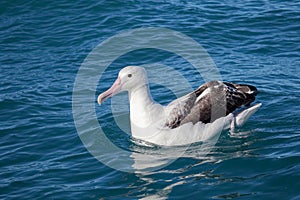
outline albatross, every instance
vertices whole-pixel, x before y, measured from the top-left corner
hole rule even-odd
[[[130,108],[130,119],[131,133],[134,138],[155,144],[167,146],[184,145],[202,141],[207,141],[218,136],[223,129],[234,129],[243,125],[259,108],[262,104],[251,105],[259,91],[254,86],[245,84],[237,84],[229,82],[215,81],[206,82],[194,91],[174,100],[166,106],[163,106],[153,100],[150,93],[146,70],[142,67],[134,66],[128,66],[120,70],[117,78],[111,87],[106,91],[100,94],[96,100],[100,106],[105,100],[122,91],[127,91],[129,96]]]

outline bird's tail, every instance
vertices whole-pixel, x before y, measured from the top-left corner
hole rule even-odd
[[[258,111],[259,108],[261,107],[262,103],[258,103],[258,104],[252,106],[248,108],[237,114],[236,115],[231,123],[231,130],[235,131],[233,130],[237,127],[240,127],[244,125],[253,114]]]

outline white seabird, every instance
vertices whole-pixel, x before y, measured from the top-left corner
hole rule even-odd
[[[128,91],[130,106],[130,117],[131,133],[134,138],[146,141],[154,144],[170,146],[177,145],[183,145],[201,141],[206,141],[215,137],[224,129],[239,127],[243,125],[260,107],[261,103],[251,106],[249,105],[253,102],[258,91],[254,86],[243,84],[236,84],[227,82],[215,81],[211,81],[204,84],[194,91],[173,101],[166,106],[163,106],[153,100],[150,93],[146,71],[144,68],[136,66],[129,66],[122,69],[119,73],[118,77],[111,87],[111,88],[99,95],[97,100],[100,105],[108,98],[122,91]],[[242,111],[238,111],[240,107],[244,108]]]

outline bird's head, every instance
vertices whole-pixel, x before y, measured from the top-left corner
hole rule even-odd
[[[147,84],[147,76],[146,71],[143,67],[133,66],[127,66],[120,71],[117,78],[111,87],[106,91],[100,94],[97,99],[99,105],[101,105],[105,100],[122,91],[130,91],[143,85]]]

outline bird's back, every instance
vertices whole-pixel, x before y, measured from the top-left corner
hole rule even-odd
[[[223,117],[233,112],[237,109],[243,106],[249,106],[255,99],[255,97],[258,92],[257,88],[251,85],[243,84],[238,84],[227,82],[215,81],[211,81],[202,85],[194,91],[178,99],[171,103],[172,109],[169,114],[170,116],[167,120],[165,125],[171,128],[175,128],[183,124],[190,122],[194,124],[200,121],[204,123],[212,122],[221,117]]]

